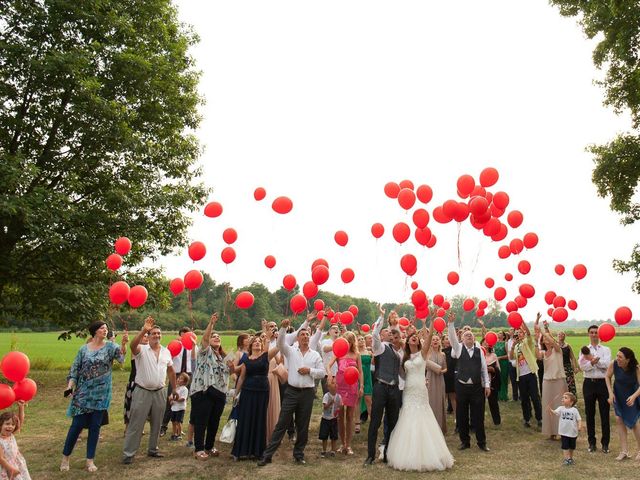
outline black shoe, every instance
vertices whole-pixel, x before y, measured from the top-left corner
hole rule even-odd
[[[147,454],[147,456],[157,458],[163,458],[166,456],[157,450],[154,451],[149,451]]]
[[[306,461],[302,458],[295,458],[294,460],[295,464],[300,465],[306,465]]]
[[[606,454],[610,453],[610,451],[608,447],[609,446],[603,446],[602,448],[602,452]]]
[[[125,456],[122,460],[122,464],[127,465],[128,465],[132,464],[133,460],[134,457],[130,456]]]
[[[458,450],[463,450],[468,449],[470,448],[470,444],[462,443],[458,446]]]
[[[386,464],[388,463],[388,459],[386,455],[385,455],[382,461],[384,461],[382,462]]]
[[[491,450],[485,445],[478,445],[479,449],[485,452],[489,452]]]
[[[262,457],[257,463],[257,466],[261,467],[266,465],[272,463],[272,462],[271,458]]]
[[[167,427],[165,426],[161,426],[160,433],[160,437],[162,437],[166,434],[167,430]]]
[[[364,462],[363,466],[369,466],[373,465],[375,460],[371,457],[367,457],[365,461]]]
[[[589,445],[588,450],[589,453],[593,453],[597,451],[597,449],[595,445]]]
[[[538,420],[537,422],[537,426],[540,428],[542,428],[542,420]]]
[[[527,428],[530,428],[531,426],[529,422],[530,421],[523,421],[523,426]]]

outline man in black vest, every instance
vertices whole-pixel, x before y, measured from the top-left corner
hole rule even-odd
[[[373,354],[375,358],[375,370],[373,378],[373,387],[371,417],[368,432],[368,455],[365,461],[364,466],[373,465],[376,452],[378,430],[382,421],[385,412],[387,417],[389,436],[395,425],[398,418],[401,401],[401,393],[399,389],[400,357],[402,353],[402,341],[399,329],[391,329],[389,335],[390,343],[383,343],[380,338],[380,332],[383,326],[385,310],[380,306],[380,314],[373,331]],[[385,438],[384,460],[386,464],[386,448],[389,439]]]
[[[469,424],[469,410],[471,414],[471,421],[475,429],[478,447],[482,450],[488,452],[484,424],[485,398],[490,395],[490,384],[485,357],[479,347],[475,343],[474,336],[470,329],[462,333],[462,345],[458,340],[454,324],[455,318],[451,314],[448,319],[448,333],[452,349],[451,354],[452,358],[457,358],[456,394],[457,398],[456,421],[461,442],[459,450],[470,448]]]

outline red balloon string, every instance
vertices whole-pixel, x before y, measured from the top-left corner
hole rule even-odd
[[[461,228],[461,224],[459,221],[457,224],[457,257],[459,270],[463,269],[462,268],[461,261],[460,244]]]
[[[191,290],[189,290],[188,295],[188,306],[189,314],[191,322],[192,332],[195,328],[195,322],[193,314],[192,303],[192,294]]]
[[[225,299],[223,305],[223,316],[226,320],[228,326],[231,326],[231,320],[227,312],[227,307],[231,304],[232,300],[231,295],[230,286],[227,282],[225,285]]]

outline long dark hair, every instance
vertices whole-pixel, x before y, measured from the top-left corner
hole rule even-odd
[[[626,347],[622,347],[618,349],[625,357],[629,362],[626,371],[635,371],[638,365],[638,362],[633,351],[630,348]]]
[[[411,358],[411,352],[409,340],[414,336],[417,336],[418,332],[417,331],[409,335],[405,340],[404,354],[403,358],[402,363],[404,365],[405,362]],[[420,350],[420,343],[418,343],[418,346]]]

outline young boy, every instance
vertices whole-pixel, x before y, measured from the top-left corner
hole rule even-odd
[[[550,406],[546,406],[550,412],[560,417],[558,430],[561,436],[561,445],[564,455],[563,465],[574,465],[573,454],[576,447],[576,441],[579,431],[582,430],[582,424],[579,412],[575,406],[577,401],[576,397],[573,393],[567,392],[563,394],[562,401],[563,405],[553,410]]]
[[[342,404],[342,400],[340,395],[336,393],[336,383],[333,381],[327,385],[329,390],[323,397],[323,410],[319,432],[319,437],[322,441],[323,449],[322,447],[321,457],[324,458],[328,455],[333,457],[336,453],[336,444],[338,437],[338,423],[337,416]],[[331,440],[331,451],[327,453],[327,445],[329,437]]]
[[[171,400],[171,418],[173,433],[171,437],[171,441],[177,441],[182,439],[182,425],[186,408],[186,401],[188,397],[188,390],[186,386],[189,382],[190,378],[187,373],[181,373],[177,378],[177,386],[176,391],[178,398],[174,400]]]
[[[590,362],[592,359],[593,358],[590,350],[588,346],[583,346],[581,349],[581,353],[582,355],[585,360]]]

